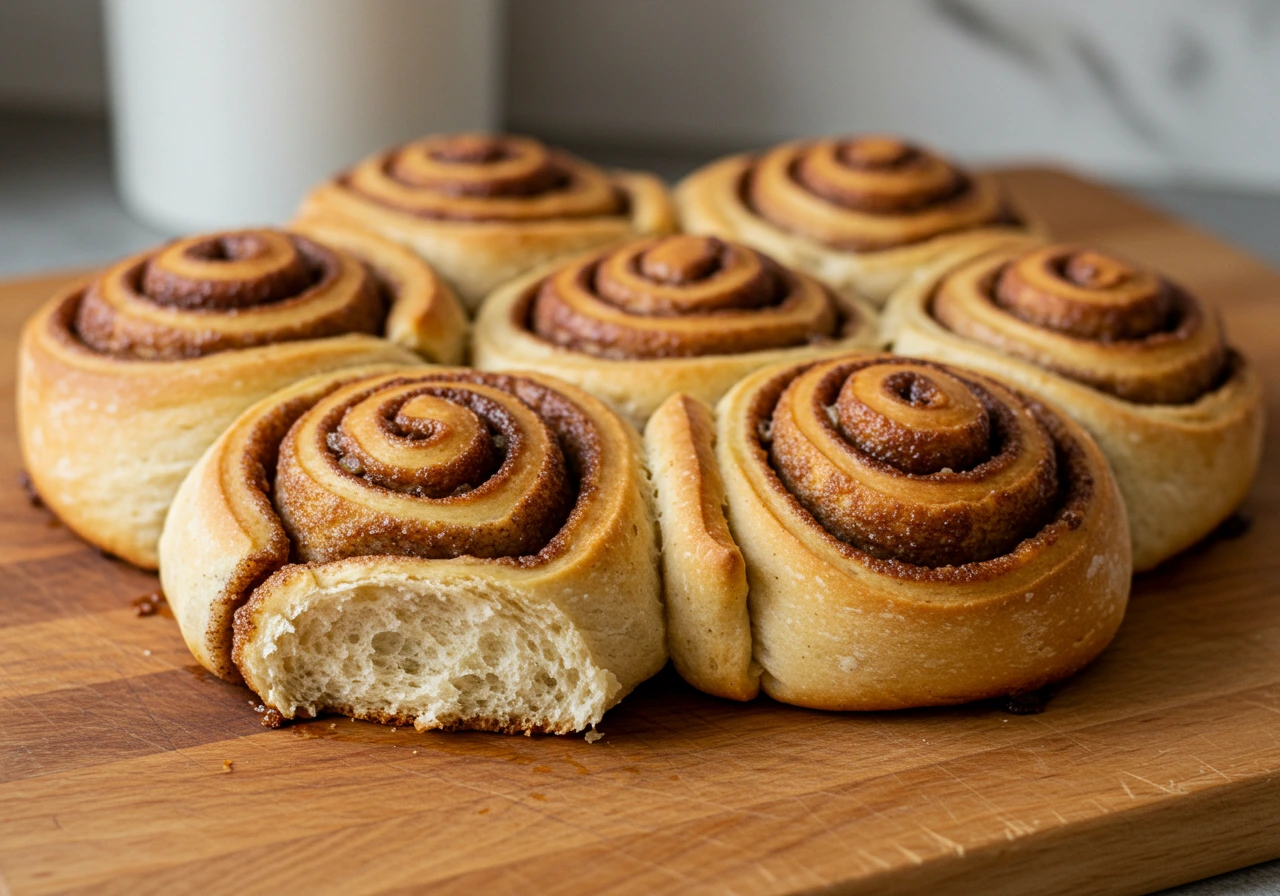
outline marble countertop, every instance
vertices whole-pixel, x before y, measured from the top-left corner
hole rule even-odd
[[[102,121],[0,116],[0,277],[15,277],[63,268],[98,265],[166,239],[167,235],[134,220],[124,210],[112,187],[106,126]],[[1126,190],[1251,252],[1280,267],[1280,195],[1260,195],[1181,186],[1121,186]],[[1278,860],[1164,891],[1161,896],[1261,896],[1280,892],[1280,864]],[[673,179],[701,161],[688,156],[629,153],[606,147],[577,147],[582,153],[607,163],[649,168]]]

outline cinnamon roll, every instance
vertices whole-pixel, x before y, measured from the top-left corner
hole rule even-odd
[[[645,435],[658,496],[671,650],[677,669],[702,690],[747,700],[759,686],[777,700],[821,709],[874,710],[957,703],[1036,689],[1080,670],[1107,645],[1121,622],[1130,587],[1131,563],[1123,504],[1105,461],[1090,437],[1067,417],[993,379],[964,369],[888,355],[847,355],[840,358],[765,368],[743,379],[719,404],[713,433],[709,409],[684,396],[673,397],[654,414]]]
[[[533,273],[501,288],[486,301],[477,320],[474,351],[476,365],[483,369],[533,369],[557,375],[603,398],[638,427],[671,394],[682,391],[712,404],[746,373],[779,360],[811,358],[875,346],[880,338],[875,313],[855,299],[841,297],[809,276],[783,267],[755,249],[709,237],[674,235],[636,241]]]
[[[1207,535],[1242,502],[1259,463],[1263,425],[1261,386],[1249,362],[1227,345],[1218,315],[1195,297],[1158,274],[1099,250],[1067,245],[1027,245],[994,250],[956,266],[943,262],[902,288],[887,310],[895,351],[974,366],[996,374],[1058,405],[1092,434],[1107,457],[1127,503],[1136,569],[1148,570]]]
[[[330,225],[309,225],[297,231],[249,230],[191,237],[123,260],[92,280],[50,300],[27,324],[21,338],[18,404],[22,450],[27,468],[42,497],[79,535],[104,550],[140,566],[155,568],[157,541],[165,511],[185,473],[232,419],[256,400],[300,378],[324,371],[379,362],[415,363],[419,353],[430,360],[458,363],[465,352],[468,323],[451,291],[426,264],[404,248],[376,236]]]
[[[818,277],[838,290],[863,296],[878,305],[917,267],[972,240],[996,240],[1026,231],[1028,224],[990,176],[964,170],[934,152],[888,135],[866,135],[798,140],[759,153],[729,156],[692,173],[677,186],[674,197],[685,230],[737,240],[771,254],[779,261]]]
[[[188,645],[201,664],[222,678],[243,681],[286,720],[335,711],[358,718],[431,728],[568,733],[592,725],[634,686],[660,669],[666,658],[654,523],[637,435],[602,403],[572,386],[538,375],[508,376],[454,368],[363,372],[341,371],[307,379],[264,399],[239,417],[194,467],[176,496],[160,542],[162,584]]]
[[[299,212],[300,219],[330,220],[362,227],[405,244],[437,268],[456,290],[470,311],[495,287],[545,262],[640,235],[666,233],[675,230],[675,214],[666,186],[654,176],[642,172],[605,170],[525,136],[464,134],[430,136],[371,156],[312,191]]]

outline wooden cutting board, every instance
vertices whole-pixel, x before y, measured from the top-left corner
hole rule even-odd
[[[996,703],[941,710],[840,716],[760,701],[741,706],[700,695],[665,672],[605,717],[602,740],[413,732],[329,717],[277,730],[262,729],[249,692],[198,673],[169,617],[136,617],[129,602],[157,587],[156,578],[99,555],[29,502],[20,485],[9,364],[0,385],[0,812],[0,892],[402,893],[781,893],[832,890],[849,893],[1139,893],[1280,856],[1280,432],[1280,275],[1227,246],[1099,186],[1056,172],[1032,169],[1003,175],[1014,194],[1064,238],[1092,242],[1167,271],[1223,310],[1233,341],[1261,365],[1272,402],[1264,468],[1239,525],[1137,582],[1125,626],[1101,660],[1061,688],[1042,715],[1011,715]],[[12,358],[18,325],[63,277],[0,285],[0,354]]]

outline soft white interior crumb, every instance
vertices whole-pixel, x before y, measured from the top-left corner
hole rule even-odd
[[[241,664],[262,697],[288,717],[334,708],[362,717],[412,719],[419,729],[458,725],[576,732],[598,722],[620,688],[613,674],[595,664],[580,634],[553,604],[528,606],[516,596],[481,581],[444,586],[399,582],[347,586],[336,592],[295,595],[285,601],[271,601],[260,613],[256,633],[241,653]]]

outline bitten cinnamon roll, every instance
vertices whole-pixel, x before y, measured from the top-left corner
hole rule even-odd
[[[545,262],[640,235],[666,233],[675,230],[675,215],[666,186],[655,176],[639,172],[601,169],[581,159],[523,136],[463,134],[430,136],[371,156],[312,191],[301,208],[299,218],[337,221],[374,231],[408,246],[433,265],[454,286],[469,311],[499,285]]]
[[[685,230],[737,240],[765,251],[781,262],[816,276],[840,291],[864,296],[878,305],[916,268],[973,239],[996,240],[1023,232],[1028,226],[991,177],[963,170],[934,152],[890,136],[865,135],[792,141],[758,154],[735,155],[715,162],[691,174],[676,187],[675,198]]]
[[[1127,503],[1136,569],[1147,570],[1208,534],[1242,502],[1259,463],[1263,425],[1262,389],[1248,361],[1227,346],[1219,316],[1186,291],[1155,273],[1098,250],[1066,245],[1027,245],[998,249],[956,266],[943,262],[902,288],[887,310],[895,351],[974,366],[993,372],[1057,404],[1092,434],[1108,459]]]
[[[228,680],[241,679],[286,720],[330,712],[416,727],[562,733],[583,730],[666,662],[653,518],[636,433],[595,398],[552,378],[490,374],[453,368],[330,373],[302,381],[259,402],[236,420],[195,466],[175,497],[160,544],[161,578],[170,605],[193,654],[205,668]]]
[[[675,235],[636,241],[523,277],[499,289],[485,303],[476,324],[475,364],[482,369],[534,369],[559,376],[600,396],[639,428],[665,397],[680,391],[714,404],[741,376],[783,358],[810,358],[875,346],[879,338],[877,317],[863,302],[839,296],[810,276],[785,268],[755,249],[709,237]]]
[[[334,369],[383,362],[413,363],[420,356],[449,364],[461,361],[466,348],[468,321],[450,290],[424,262],[402,247],[374,235],[328,225],[310,225],[294,231],[252,230],[195,236],[123,260],[90,281],[52,299],[27,323],[21,339],[18,405],[22,450],[30,476],[45,502],[85,540],[140,567],[156,567],[156,544],[166,509],[184,475],[227,424],[254,401],[302,377]]]
[[[776,700],[829,710],[873,710],[956,703],[1033,690],[1077,672],[1104,648],[1120,625],[1129,592],[1131,565],[1123,503],[1103,457],[1089,436],[1069,418],[988,377],[960,368],[888,355],[849,355],[819,362],[777,365],[752,373],[725,396],[715,413],[688,396],[674,396],[655,413],[646,430],[646,445],[658,496],[671,653],[677,669],[699,689],[747,700],[761,687]]]

